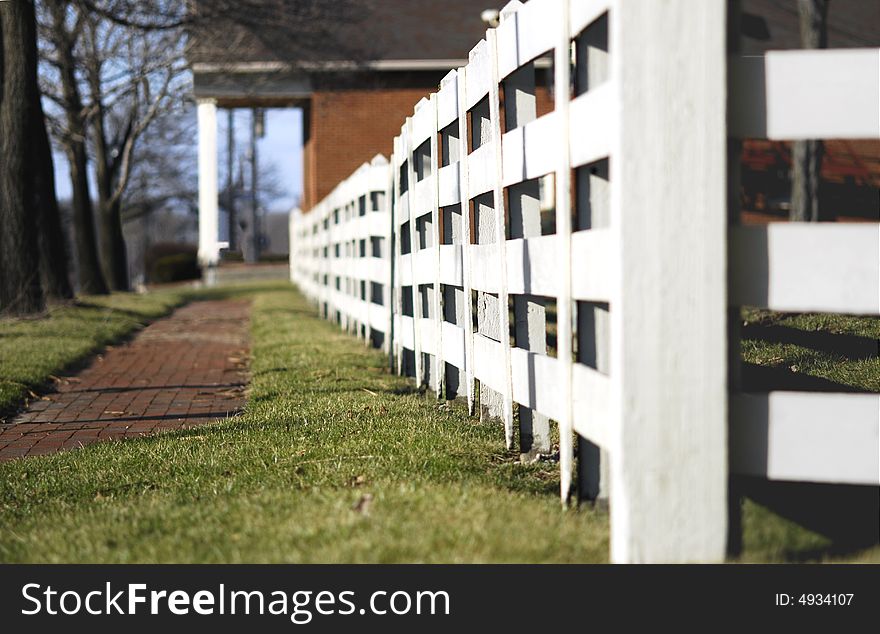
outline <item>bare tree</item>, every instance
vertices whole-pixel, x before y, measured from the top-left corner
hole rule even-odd
[[[76,0],[44,0],[47,16],[43,27],[44,59],[53,70],[43,83],[44,93],[59,107],[60,113],[53,120],[54,136],[68,156],[74,199],[74,213],[82,289],[87,292],[129,289],[128,268],[122,225],[123,198],[129,182],[138,140],[156,117],[183,97],[184,34],[181,28],[147,32],[106,18]],[[96,238],[93,223],[94,212],[89,177],[90,163],[94,168],[98,207],[97,224],[100,230]]]
[[[188,103],[182,103],[177,107],[162,113],[144,133],[136,151],[133,155],[131,174],[123,200],[123,221],[127,222],[153,214],[161,209],[170,208],[186,209],[195,213],[197,209],[197,160],[193,132],[196,125],[194,108]]]
[[[184,85],[181,79],[185,66],[183,58],[183,33],[179,30],[170,30],[154,33],[140,33],[136,38],[123,26],[92,17],[86,28],[84,63],[92,107],[91,130],[99,204],[101,252],[104,258],[106,276],[113,290],[129,290],[128,267],[122,228],[122,209],[123,197],[130,181],[135,149],[140,138],[155,119],[183,97]]]
[[[145,196],[142,188],[135,205],[126,195],[137,159],[138,144],[148,127],[181,100],[188,87],[180,80],[188,59],[187,34],[203,48],[216,40],[222,59],[237,60],[243,55],[263,55],[266,51],[283,50],[302,60],[324,57],[327,50],[342,51],[349,59],[348,44],[333,36],[333,27],[357,15],[355,0],[223,0],[201,1],[157,0],[147,3],[124,0],[43,0],[64,13],[56,17],[64,29],[53,28],[46,38],[57,42],[63,38],[73,70],[66,73],[69,81],[56,83],[66,88],[57,100],[67,120],[56,135],[71,158],[71,177],[79,182],[74,187],[78,225],[85,225],[91,203],[86,162],[92,162],[97,190],[98,248],[107,285],[114,290],[128,290],[128,266],[122,229],[123,215],[147,213],[164,194]],[[81,261],[89,249],[88,226],[82,233]],[[64,57],[55,52],[56,65],[61,73]],[[149,180],[140,175],[138,184],[145,185]],[[126,205],[137,206],[128,213]],[[86,262],[85,270],[95,268]]]
[[[48,299],[59,300],[71,299],[74,295],[67,254],[67,247],[56,193],[54,167],[51,147],[42,111],[34,119],[31,139],[33,152],[30,166],[34,189],[34,207],[38,214],[38,244],[40,264],[40,274],[43,291]]]
[[[283,57],[288,61],[304,63],[337,59],[358,60],[368,56],[366,49],[371,43],[361,41],[355,42],[351,32],[341,37],[340,25],[356,25],[368,15],[367,6],[372,0],[159,0],[148,3],[137,0],[73,0],[97,15],[121,25],[147,31],[157,31],[184,28],[199,51],[194,51],[196,60],[203,53],[213,60],[236,62],[255,54],[268,59]]]
[[[48,113],[48,119],[55,138],[66,154],[71,182],[74,235],[79,274],[80,291],[87,294],[104,294],[109,291],[99,262],[94,222],[94,212],[88,170],[87,134],[90,111],[83,102],[78,73],[77,49],[86,21],[86,14],[66,0],[45,0],[41,17],[41,34],[44,45],[40,55],[50,68],[45,70],[41,87],[43,92],[59,109],[59,114]]]
[[[820,221],[819,199],[822,165],[824,154],[824,143],[820,140],[800,140],[793,144],[793,163],[791,205],[790,219],[794,221]],[[827,47],[827,20],[829,0],[798,0],[802,46],[811,49]]]
[[[185,62],[184,34],[200,30],[202,45],[235,27],[236,46],[227,47],[220,37],[219,45],[232,59],[243,52],[260,55],[276,48],[293,60],[324,60],[330,50],[350,60],[357,57],[349,53],[350,43],[332,35],[340,22],[356,20],[358,3],[353,0],[155,0],[149,3],[131,0],[42,0],[50,11],[49,56],[57,74],[59,91],[46,94],[59,109],[52,121],[53,132],[70,159],[80,268],[90,279],[83,287],[90,292],[102,292],[101,270],[96,264],[88,168],[93,160],[98,188],[100,239],[109,285],[120,290],[129,287],[121,227],[125,192],[130,182],[138,141],[157,116],[179,97],[179,78]],[[0,197],[0,311],[23,314],[44,306],[44,287],[50,296],[70,295],[55,196],[51,154],[37,82],[37,39],[35,0],[0,1]]]
[[[145,280],[149,274],[147,258],[156,244],[157,236],[167,235],[173,227],[180,229],[186,226],[187,220],[195,217],[198,210],[197,150],[194,141],[194,131],[196,127],[196,113],[193,104],[187,102],[174,109],[161,114],[144,133],[133,156],[133,167],[122,205],[122,212],[129,266],[134,280]],[[187,241],[184,235],[174,232],[172,241],[183,243]]]

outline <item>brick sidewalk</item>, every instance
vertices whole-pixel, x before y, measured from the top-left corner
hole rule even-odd
[[[183,429],[235,414],[244,406],[247,374],[249,303],[245,301],[205,301],[193,303],[178,310],[173,315],[149,325],[131,343],[111,348],[95,359],[89,367],[75,376],[60,379],[56,392],[31,404],[28,410],[0,429],[0,461],[55,452],[104,440],[140,436],[157,431]]]

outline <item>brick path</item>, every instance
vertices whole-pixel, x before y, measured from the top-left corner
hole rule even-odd
[[[249,304],[244,301],[206,301],[193,303],[178,310],[173,315],[149,325],[131,343],[110,348],[77,376],[62,378],[57,385],[57,392],[31,404],[28,410],[0,429],[0,461],[55,452],[104,440],[138,436],[158,431],[184,429],[238,413],[244,405],[247,374]]]

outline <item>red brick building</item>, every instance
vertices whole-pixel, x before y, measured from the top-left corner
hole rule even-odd
[[[377,154],[390,156],[394,137],[399,134],[403,122],[418,101],[436,89],[443,73],[425,71],[413,73],[409,72],[379,73],[367,78],[316,77],[314,81],[315,88],[305,112],[303,208],[308,209],[325,197],[340,182],[349,176],[357,167]]]
[[[484,36],[487,25],[481,17],[483,10],[503,7],[505,0],[443,0],[363,0],[349,5],[343,1],[339,14],[329,14],[324,36],[319,41],[297,42],[300,25],[279,23],[275,29],[256,23],[252,26],[219,21],[195,33],[189,58],[193,69],[195,97],[201,101],[211,100],[218,107],[299,107],[304,111],[304,209],[310,208],[363,163],[379,153],[389,156],[402,123],[422,97],[437,89],[442,78],[450,70],[465,64],[469,50]]]

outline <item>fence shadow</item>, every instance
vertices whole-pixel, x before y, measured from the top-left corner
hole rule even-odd
[[[853,386],[835,382],[827,379],[797,372],[785,367],[768,367],[744,362],[741,367],[741,379],[743,392],[800,391],[857,393],[866,391]]]
[[[78,393],[120,393],[156,390],[203,389],[220,390],[224,390],[234,388],[241,388],[246,386],[247,382],[237,382],[233,383],[197,384],[155,385],[142,385],[127,387],[100,387],[65,390],[67,394]]]
[[[808,331],[781,325],[750,324],[742,328],[741,335],[743,339],[761,341],[770,343],[789,344],[835,355],[851,360],[866,360],[880,357],[880,340],[856,335],[840,334],[823,331]]]
[[[732,476],[730,489],[731,505],[737,508],[746,497],[778,515],[828,539],[830,543],[825,548],[786,551],[786,558],[795,561],[808,561],[831,557],[845,556],[880,543],[880,488],[872,486],[772,481],[750,476]],[[731,555],[740,555],[742,544],[742,515],[734,512],[731,516],[731,533],[734,537],[730,547]]]

